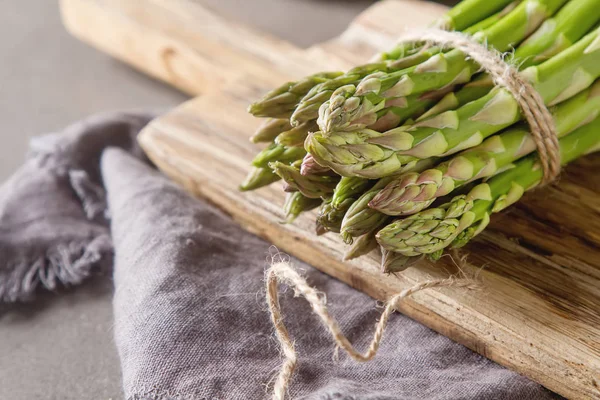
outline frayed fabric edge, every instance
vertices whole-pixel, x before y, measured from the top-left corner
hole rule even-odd
[[[92,181],[86,171],[82,170],[70,170],[68,173],[70,185],[73,189],[79,198],[86,216],[89,220],[93,220],[100,215],[108,220],[109,216],[106,200],[106,193],[104,189]]]
[[[210,399],[200,393],[187,394],[183,394],[176,391],[168,390],[164,390],[157,388],[152,389],[144,390],[144,389],[136,391],[136,393],[128,397],[127,396],[127,400],[191,400]]]
[[[112,252],[111,237],[107,234],[101,234],[88,241],[75,243],[61,244],[49,250],[44,254],[16,262],[9,267],[10,273],[0,274],[0,301],[8,303],[30,300],[36,290],[40,285],[49,290],[55,290],[59,284],[66,286],[78,284],[91,275],[91,270]]]

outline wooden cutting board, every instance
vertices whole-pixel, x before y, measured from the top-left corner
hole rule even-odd
[[[393,277],[379,273],[379,260],[374,256],[351,262],[340,262],[345,245],[333,234],[317,238],[314,232],[314,214],[305,215],[292,225],[281,225],[283,196],[279,184],[246,194],[236,190],[258,148],[247,140],[259,122],[245,112],[247,105],[267,90],[287,80],[321,70],[346,68],[368,60],[376,50],[387,48],[405,27],[423,26],[445,10],[431,3],[387,0],[368,8],[340,37],[305,50],[220,17],[192,0],[61,0],[65,25],[74,35],[164,81],[192,94],[203,94],[152,122],[141,134],[140,143],[158,167],[193,194],[215,203],[246,229],[274,243],[280,248],[381,301],[416,282],[457,272],[449,257],[434,265],[426,262]],[[600,179],[595,172],[600,171],[600,157],[596,155],[581,160],[564,171],[559,185],[537,190],[511,209],[494,217],[490,228],[466,248],[472,271],[484,266],[480,273],[485,289],[475,292],[453,289],[430,290],[416,294],[402,306],[400,311],[483,355],[521,373],[563,395],[575,399],[600,398]]]

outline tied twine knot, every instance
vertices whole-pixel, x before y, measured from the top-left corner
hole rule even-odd
[[[450,32],[440,29],[433,28],[429,29],[411,31],[402,35],[398,40],[402,43],[428,42],[444,47],[450,47],[461,51],[472,59],[491,76],[495,84],[506,89],[517,101],[531,130],[532,137],[538,150],[540,163],[543,171],[542,185],[548,184],[559,176],[561,167],[559,142],[554,120],[543,99],[531,83],[521,77],[517,69],[505,61],[502,53],[489,48],[472,37],[458,32]]]
[[[303,296],[309,303],[313,311],[320,319],[323,325],[330,333],[337,347],[344,349],[355,361],[364,362],[372,360],[379,349],[384,332],[390,317],[404,299],[420,291],[431,288],[450,287],[460,287],[468,289],[474,289],[479,288],[479,284],[475,280],[452,277],[444,279],[424,281],[408,288],[393,296],[387,302],[385,308],[378,322],[371,342],[367,350],[363,354],[357,350],[343,333],[337,321],[330,315],[326,305],[316,289],[308,285],[307,281],[294,270],[288,261],[283,259],[272,263],[266,274],[266,296],[271,318],[285,361],[274,384],[273,393],[273,400],[283,400],[292,376],[297,364],[297,357],[294,344],[284,323],[280,305],[278,291],[279,283],[284,283],[293,288],[296,296]]]

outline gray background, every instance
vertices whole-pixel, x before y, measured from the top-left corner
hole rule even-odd
[[[0,17],[0,48],[3,58],[0,67],[0,110],[3,126],[0,132],[0,183],[22,163],[30,136],[60,129],[72,121],[100,111],[120,109],[166,108],[175,106],[186,99],[184,95],[139,73],[70,37],[61,26],[57,2],[48,0],[14,0],[3,2]],[[119,364],[112,337],[112,284],[109,277],[95,279],[76,289],[42,295],[32,304],[6,307],[0,305],[0,399],[26,400],[116,399],[121,397]],[[332,37],[341,32],[349,20],[372,2],[365,0],[329,1],[324,0],[205,0],[214,9],[302,45],[306,45]]]

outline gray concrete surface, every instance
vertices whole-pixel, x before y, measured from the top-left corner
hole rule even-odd
[[[173,107],[186,99],[184,95],[160,83],[146,77],[68,36],[60,24],[57,1],[43,0],[3,1],[0,16],[0,49],[2,56],[0,67],[0,183],[23,161],[29,138],[34,135],[60,129],[70,122],[96,112],[118,109]],[[10,307],[0,306],[0,400],[69,400],[121,398],[119,364],[112,338],[111,282],[109,276],[98,276],[83,286],[70,290],[42,294],[31,304]],[[302,45],[307,45],[333,36],[342,30],[351,18],[372,1],[366,0],[205,0],[212,8]]]

